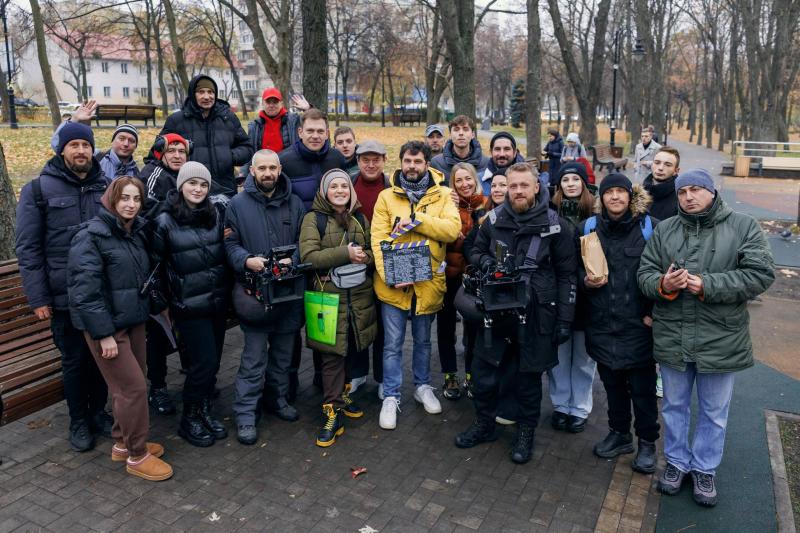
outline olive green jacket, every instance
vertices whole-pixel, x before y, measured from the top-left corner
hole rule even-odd
[[[697,371],[706,373],[738,371],[753,365],[752,346],[749,331],[748,301],[766,290],[774,280],[774,265],[771,250],[758,222],[750,216],[734,212],[718,195],[707,213],[692,215],[683,212],[658,224],[642,255],[638,275],[639,286],[646,296],[656,301],[653,312],[654,357],[661,364],[683,371],[688,363],[696,363]],[[673,261],[684,264],[691,274],[700,275],[703,281],[703,294],[696,296],[685,290],[667,295],[661,289],[661,279]]]

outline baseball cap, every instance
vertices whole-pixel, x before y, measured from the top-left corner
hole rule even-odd
[[[375,140],[367,140],[358,144],[356,151],[356,155],[361,155],[369,153],[373,153],[381,155],[386,155],[386,151],[384,146],[379,142]]]
[[[425,137],[426,137],[430,136],[433,132],[437,132],[444,137],[445,133],[443,127],[437,124],[431,124],[426,127],[425,133]]]
[[[279,100],[283,100],[282,95],[279,89],[275,87],[271,87],[273,88],[268,88],[263,91],[262,96],[262,100],[265,100],[269,98],[275,98]]]

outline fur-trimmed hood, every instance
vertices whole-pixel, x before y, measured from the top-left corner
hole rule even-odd
[[[648,191],[640,184],[634,184],[632,187],[631,201],[630,202],[629,209],[634,217],[648,213],[649,208],[653,201],[652,197]],[[602,198],[599,194],[595,200],[593,212],[597,214],[602,214]]]

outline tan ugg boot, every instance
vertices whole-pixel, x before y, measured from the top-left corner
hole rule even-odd
[[[124,448],[124,445],[118,443],[112,446],[111,457],[112,461],[117,462],[127,461],[129,455],[128,450]],[[164,455],[164,447],[157,443],[147,442],[146,445],[148,453],[158,458]]]
[[[128,473],[150,481],[162,481],[171,478],[173,474],[173,470],[171,466],[162,460],[148,453],[144,457],[134,461],[129,457],[127,460],[127,464],[126,468]]]

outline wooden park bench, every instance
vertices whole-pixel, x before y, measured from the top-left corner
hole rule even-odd
[[[63,400],[63,389],[60,353],[53,343],[49,320],[41,321],[36,318],[23,291],[21,278],[16,260],[0,262],[0,425],[6,424]]]
[[[423,119],[423,112],[418,109],[405,110],[405,109],[401,111],[399,121],[400,125],[407,124],[413,127],[414,123],[420,124]]]
[[[592,153],[592,166],[593,170],[598,168],[605,169],[609,172],[623,170],[627,167],[628,159],[623,157],[614,157],[611,145],[595,145],[588,147]]]
[[[99,128],[100,120],[115,120],[118,126],[121,120],[125,123],[129,123],[133,120],[144,120],[145,127],[150,119],[155,127],[157,106],[141,104],[135,105],[100,104],[96,109],[95,122]]]

